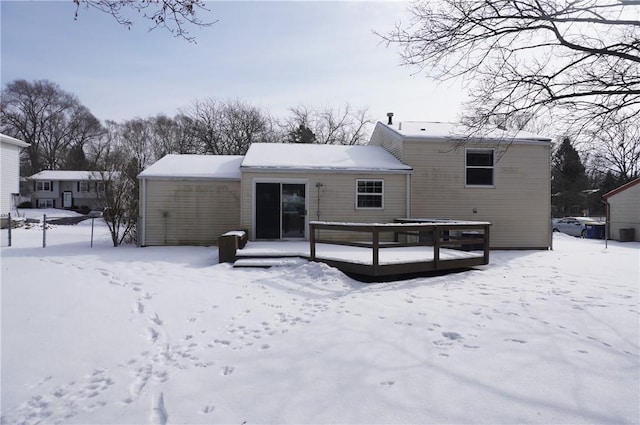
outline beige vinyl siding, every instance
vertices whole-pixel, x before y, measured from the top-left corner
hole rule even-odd
[[[412,217],[441,218],[488,221],[492,223],[491,232],[491,248],[545,248],[549,246],[550,232],[550,146],[541,144],[513,144],[506,148],[502,147],[495,150],[494,187],[465,187],[465,148],[492,148],[486,144],[470,144],[454,150],[449,142],[429,141],[406,141],[403,161],[415,168],[412,178],[411,211]]]
[[[140,204],[145,210],[145,245],[212,245],[217,244],[219,236],[228,231],[239,229],[240,205],[240,182],[221,180],[182,180],[146,179],[145,189],[140,194],[146,193],[146,199]]]
[[[381,146],[401,161],[403,157],[403,143],[402,136],[394,132],[387,127],[380,123],[377,123],[370,140],[369,145]]]
[[[619,239],[621,229],[635,228],[635,240],[640,242],[640,184],[636,184],[608,198],[609,205],[610,235],[612,239]]]
[[[307,232],[309,220],[370,223],[381,222],[389,222],[396,218],[406,217],[406,174],[358,173],[325,172],[305,173],[274,173],[250,172],[244,171],[242,178],[242,208],[241,227],[249,230],[250,238],[254,239],[253,224],[253,187],[255,181],[262,182],[294,181],[299,182],[305,181],[307,185]],[[374,180],[384,180],[384,207],[380,209],[356,209],[356,183],[357,179]],[[322,183],[320,190],[320,206],[318,209],[318,194],[317,183]],[[320,216],[316,213],[320,210]]]

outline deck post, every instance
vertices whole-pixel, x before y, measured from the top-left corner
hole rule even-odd
[[[373,236],[372,240],[373,244],[373,264],[374,274],[378,275],[379,261],[379,230],[376,226],[375,228],[374,226],[372,236]]]
[[[490,225],[485,225],[484,228],[484,258],[485,264],[489,264],[490,248]]]
[[[314,223],[310,223],[309,225],[310,229],[309,235],[310,251],[310,258],[311,262],[316,260],[316,256],[315,235],[316,229]]]
[[[433,254],[434,270],[439,270],[439,256],[440,252],[441,234],[439,226],[435,225],[433,229]]]
[[[11,247],[12,245],[12,222],[11,213],[9,213],[8,216],[8,224],[7,222],[8,228],[8,246]]]

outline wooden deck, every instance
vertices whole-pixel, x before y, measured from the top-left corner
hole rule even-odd
[[[418,222],[406,222],[383,224],[342,223],[310,221],[310,260],[324,262],[345,272],[377,277],[469,268],[489,264],[490,222],[465,222],[444,220],[428,221],[422,220]],[[336,232],[345,232],[362,234],[362,238],[355,242],[346,238],[337,240],[322,239],[322,230]],[[365,250],[355,257],[353,249]]]
[[[241,259],[258,258],[298,257],[325,263],[337,268],[343,272],[372,277],[403,275],[468,268],[489,263],[489,233],[490,223],[482,222],[438,221],[407,222],[382,224],[341,223],[312,221],[309,225],[309,242],[276,241],[272,242],[248,242],[245,247],[237,251],[236,257]],[[331,231],[333,236],[329,239],[322,236],[324,231]],[[344,234],[344,238],[335,238],[336,232]],[[354,232],[358,233],[357,243],[352,239]]]

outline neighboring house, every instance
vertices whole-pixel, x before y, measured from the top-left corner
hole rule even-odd
[[[1,172],[0,185],[0,213],[4,215],[9,213],[17,206],[15,201],[19,198],[20,175],[20,150],[29,146],[29,144],[4,134],[0,134],[0,168]]]
[[[87,211],[99,207],[98,197],[105,189],[106,182],[104,178],[104,172],[90,171],[45,170],[33,175],[28,178],[31,184],[31,199],[33,208],[50,208],[79,209]]]
[[[264,143],[253,143],[244,157],[183,155],[169,155],[139,174],[141,184],[139,245],[216,244],[219,236],[229,230],[247,229],[250,240],[308,240],[308,223],[313,220],[346,222],[383,223],[399,218],[445,218],[491,222],[491,248],[547,249],[550,245],[550,139],[523,133],[511,136],[501,131],[467,140],[455,133],[453,125],[440,123],[405,123],[397,125],[377,123],[368,146]]]
[[[607,219],[609,226],[609,237],[618,240],[627,240],[625,232],[628,236],[632,232],[634,241],[640,241],[640,177],[603,195],[603,199],[607,202]],[[635,229],[630,233],[627,229]]]

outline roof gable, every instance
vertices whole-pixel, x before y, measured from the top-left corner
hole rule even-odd
[[[602,198],[607,199],[628,189],[639,184],[640,184],[640,178],[631,181],[603,195]]]
[[[14,145],[24,148],[24,147],[28,147],[31,145],[16,138],[0,133],[0,141],[3,143]]]
[[[296,170],[335,171],[389,171],[408,172],[413,169],[400,161],[382,147],[366,145],[348,145],[300,144],[274,143],[254,143],[250,147],[242,163],[242,169]]]

